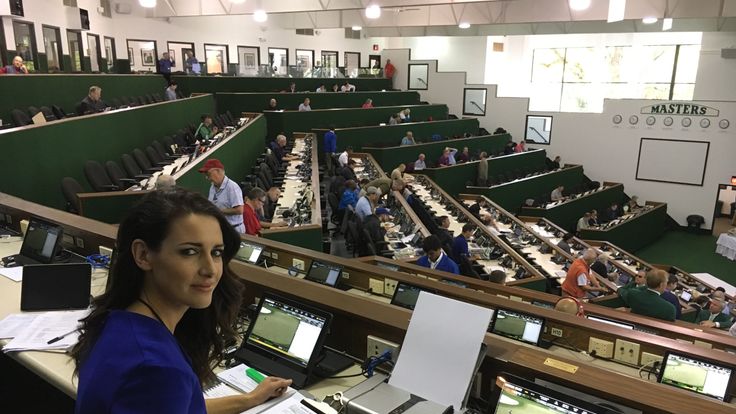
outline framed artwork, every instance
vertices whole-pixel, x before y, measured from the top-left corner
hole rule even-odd
[[[409,64],[408,73],[409,80],[408,83],[408,90],[428,90],[428,64]]]
[[[128,48],[128,54],[131,67],[135,65],[135,60],[134,55],[133,48]]]
[[[486,96],[487,90],[478,88],[464,88],[463,115],[485,116],[486,112]]]
[[[169,56],[171,60],[171,66],[174,67],[176,66],[176,58],[175,51],[173,50],[169,50]]]
[[[155,61],[154,50],[152,49],[141,49],[142,61],[142,66],[155,66]]]
[[[551,143],[551,137],[553,116],[526,115],[525,142],[537,144],[548,145]]]
[[[245,63],[245,67],[255,69],[256,65],[256,57],[254,53],[244,53],[243,55],[243,59]]]

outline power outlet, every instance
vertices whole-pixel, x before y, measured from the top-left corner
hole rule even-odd
[[[626,363],[633,365],[638,365],[639,361],[640,349],[640,345],[632,342],[620,339],[617,339],[616,342],[614,356],[614,360],[621,362]]]
[[[99,251],[100,255],[106,256],[110,258],[112,257],[113,249],[103,246],[98,246]]]
[[[81,249],[84,249],[84,240],[80,237],[76,237],[74,238],[75,244],[76,246]]]
[[[350,274],[347,272],[343,271],[341,275],[341,278],[346,280],[350,278]]]
[[[391,350],[392,355],[391,356],[393,362],[396,362],[397,360],[400,349],[400,345],[372,335],[367,335],[367,357],[377,356],[383,353],[387,349]]]
[[[305,269],[305,262],[302,260],[294,258],[292,261],[292,266],[295,268],[301,270],[299,271],[304,271]]]
[[[646,352],[642,352],[641,358],[641,362],[640,360],[642,366],[651,366],[653,365],[655,361],[657,361],[661,363],[663,361],[663,357],[655,354],[653,354]]]
[[[279,257],[277,252],[272,252],[271,254],[271,258],[274,260],[278,260],[278,256]]]
[[[552,329],[551,327],[551,335],[557,337],[561,337],[563,336],[563,332],[562,329],[553,327]]]
[[[398,281],[389,278],[385,278],[384,281],[384,294],[389,296],[393,296],[394,293],[397,286]]]
[[[372,293],[378,295],[383,295],[384,293],[384,282],[380,280],[371,278],[369,280],[369,287]]]
[[[589,342],[588,352],[591,353],[595,350],[596,356],[604,358],[613,358],[613,353],[614,343],[612,342],[597,338],[590,337]]]

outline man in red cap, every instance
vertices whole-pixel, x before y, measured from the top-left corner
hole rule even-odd
[[[220,209],[234,229],[240,233],[245,233],[246,230],[243,221],[243,206],[244,204],[242,192],[238,184],[231,180],[225,175],[224,166],[218,159],[208,159],[202,167],[198,171],[205,174],[207,179],[211,182],[208,199]]]

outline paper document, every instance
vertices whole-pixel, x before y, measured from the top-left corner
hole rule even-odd
[[[242,394],[227,385],[227,384],[221,383],[204,391],[204,398],[216,398],[237,395]]]
[[[249,367],[243,363],[217,374],[219,380],[236,390],[245,393],[250,392],[256,388],[258,384],[252,379],[246,375],[246,371]],[[293,388],[289,387],[281,397],[270,400],[265,403],[244,412],[242,413],[253,414],[264,412],[271,412],[269,408],[284,401],[289,399],[296,394],[300,401],[303,397]],[[300,414],[296,412],[292,414]],[[221,388],[219,391],[223,391]]]
[[[4,276],[16,282],[22,281],[23,269],[21,265],[16,267],[4,268],[0,268],[0,275]]]
[[[492,310],[421,291],[411,318],[398,360],[390,378],[389,384],[440,404],[453,406],[459,412],[473,376],[481,345],[491,320]]]
[[[9,315],[0,322],[0,338],[12,338],[16,336],[24,329],[32,323],[35,318],[40,315],[37,313],[20,313]]]
[[[401,238],[401,242],[405,244],[406,244],[410,243],[414,236],[415,235],[411,234],[406,236],[405,236]]]
[[[73,332],[79,325],[79,319],[86,317],[90,310],[86,309],[77,311],[61,311],[41,313],[3,348],[3,352],[31,350],[64,350],[76,344],[78,337],[78,332]],[[51,344],[47,342],[53,339],[64,336]]]

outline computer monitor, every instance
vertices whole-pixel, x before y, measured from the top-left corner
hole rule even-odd
[[[504,373],[497,377],[491,400],[494,414],[518,413],[563,414],[611,414],[610,410],[551,389],[535,383]]]
[[[668,350],[665,354],[662,367],[658,378],[658,382],[694,392],[726,402],[730,395],[732,383],[734,367],[720,364],[716,362],[675,353]]]
[[[305,278],[305,279],[333,287],[336,287],[340,279],[342,272],[342,266],[323,263],[317,260],[313,260],[310,268]]]
[[[260,259],[261,255],[263,251],[263,246],[258,245],[244,242],[240,242],[240,247],[235,256],[239,259],[248,262],[252,264],[257,264]]]
[[[254,321],[250,325],[240,348],[235,356],[249,365],[267,374],[295,380],[293,386],[300,388],[306,385],[308,378],[320,355],[332,316],[331,314],[296,301],[265,293],[261,299]]]
[[[537,346],[545,323],[545,319],[537,316],[504,309],[498,309],[494,314],[493,323],[491,332],[503,336],[524,342]]]
[[[52,263],[57,247],[61,242],[63,234],[63,230],[60,226],[35,218],[31,218],[20,250],[20,255],[33,260],[41,264],[48,264]]]
[[[634,329],[634,325],[607,318],[596,316],[590,315],[586,315],[586,319],[604,323],[611,325],[621,327],[626,329],[633,330]]]
[[[428,289],[424,289],[414,285],[403,282],[399,282],[396,287],[390,304],[413,310],[415,307],[419,295],[423,290],[431,293],[435,293],[435,291]]]

